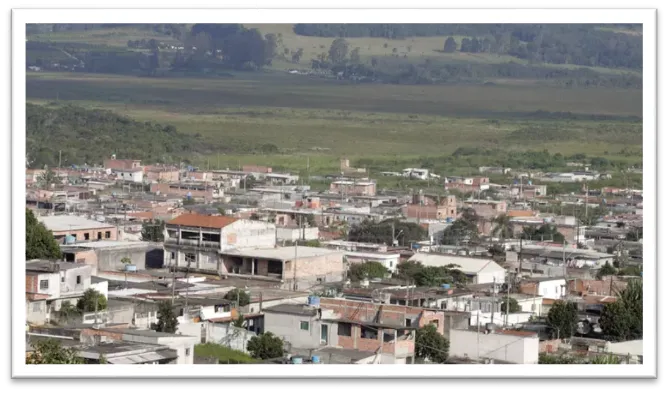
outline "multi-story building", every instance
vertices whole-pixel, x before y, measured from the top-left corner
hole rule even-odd
[[[65,215],[55,215],[53,216],[39,216],[38,220],[46,226],[53,234],[57,242],[62,243],[85,242],[99,240],[118,240],[118,228],[112,225],[102,222],[91,220],[84,217]]]
[[[463,192],[470,192],[483,191],[489,189],[489,177],[446,177],[445,182],[445,190],[454,189],[459,190]]]
[[[87,289],[91,288],[91,275],[92,267],[84,264],[41,260],[35,260],[26,262],[26,284],[27,306],[29,310],[28,317],[28,322],[48,321],[50,312],[59,310],[63,301],[68,301],[74,305]]]
[[[141,168],[141,160],[123,159],[116,159],[115,154],[109,159],[104,160],[103,165],[105,169],[118,170],[129,170],[139,168]]]
[[[340,194],[345,195],[368,196],[375,196],[376,192],[376,184],[374,181],[366,180],[335,180],[330,185],[330,193]]]
[[[183,269],[188,268],[218,273],[224,271],[219,254],[223,251],[251,248],[273,248],[276,244],[276,229],[274,224],[258,221],[244,220],[222,216],[210,216],[195,214],[183,214],[166,223],[165,229],[164,256],[164,265]]]

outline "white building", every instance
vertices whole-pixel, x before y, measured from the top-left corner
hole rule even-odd
[[[491,259],[473,258],[457,256],[437,254],[417,253],[408,260],[418,262],[425,266],[430,266],[441,267],[455,264],[455,268],[461,271],[468,276],[474,284],[501,283],[505,282],[506,278],[506,270],[496,263]]]
[[[563,298],[567,293],[567,286],[566,279],[562,277],[546,277],[542,278],[533,278],[525,279],[520,286],[528,286],[533,287],[533,295],[540,296],[546,299],[558,300]],[[527,293],[527,291],[523,289],[523,293]]]
[[[457,358],[467,358],[477,360],[488,360],[520,364],[538,364],[539,350],[539,339],[537,333],[513,330],[498,330],[488,331],[481,325],[480,330],[476,327],[465,330],[455,329],[450,330],[450,356]]]
[[[427,180],[429,177],[429,170],[427,169],[415,168],[407,168],[403,170],[402,175],[404,177],[418,179],[423,180]]]
[[[344,255],[349,264],[371,262],[379,262],[392,273],[396,272],[397,266],[400,259],[400,253],[384,253],[368,252],[346,251],[345,250]]]
[[[118,180],[136,183],[143,183],[143,177],[144,173],[142,168],[132,168],[134,169],[115,170],[114,172]]]

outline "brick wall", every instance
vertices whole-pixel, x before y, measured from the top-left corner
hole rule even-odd
[[[547,340],[539,342],[539,352],[542,353],[554,353],[558,351],[559,345],[561,342],[561,340],[557,339],[553,340]]]
[[[32,292],[37,293],[38,291],[38,276],[29,275],[31,276],[26,275],[26,292]]]
[[[538,294],[538,284],[534,282],[521,282],[519,288],[519,292],[523,294],[534,295]]]
[[[56,237],[61,236],[72,235],[76,235],[76,242],[94,241],[98,239],[98,232],[102,238],[100,240],[118,240],[118,232],[117,228],[113,227],[109,227],[107,228],[99,228],[76,231],[54,231],[53,234]],[[109,237],[106,237],[106,232],[110,232]],[[89,237],[87,240],[85,237],[87,233]]]

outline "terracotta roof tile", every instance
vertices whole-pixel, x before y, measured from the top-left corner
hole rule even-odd
[[[175,225],[210,228],[223,228],[237,221],[238,219],[233,217],[219,216],[211,216],[196,214],[183,214],[168,222],[167,224],[171,225]]]
[[[505,214],[509,217],[531,217],[535,216],[535,212],[528,210],[510,210]]]

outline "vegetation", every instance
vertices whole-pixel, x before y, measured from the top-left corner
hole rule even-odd
[[[59,341],[51,338],[35,340],[32,344],[34,350],[26,358],[26,364],[84,364],[83,359],[78,355],[78,351],[74,348],[63,348]]]
[[[43,106],[28,104],[26,110],[27,153],[34,167],[57,166],[60,152],[62,152],[62,163],[98,165],[113,153],[120,157],[128,157],[157,162],[173,162],[179,157],[183,157],[206,149],[198,138],[181,134],[174,127],[135,121],[108,111],[98,110],[88,110],[74,106],[51,108]]]
[[[606,276],[614,275],[617,273],[617,269],[616,269],[607,262],[597,271],[596,278],[599,280]]]
[[[349,278],[354,281],[359,281],[365,279],[384,278],[389,272],[382,263],[374,261],[368,261],[370,262],[358,263],[352,263],[348,271]]]
[[[509,313],[514,313],[521,312],[521,308],[518,303],[516,299],[511,297],[504,297],[506,298],[502,299],[501,306],[501,312],[503,313],[507,313],[506,309],[506,305],[508,305]]]
[[[174,312],[172,304],[168,301],[164,301],[159,304],[158,311],[158,321],[154,329],[159,332],[172,333],[176,333],[178,325],[178,321],[177,317]]]
[[[417,224],[388,219],[379,223],[368,221],[363,222],[350,228],[348,235],[348,240],[357,242],[382,243],[389,245],[393,245],[392,232],[392,226],[394,223],[394,235],[400,245],[410,245],[411,242],[425,240],[427,236],[426,230]]]
[[[557,230],[556,226],[549,224],[544,224],[537,228],[535,227],[529,227],[527,226],[523,228],[523,232],[520,234],[521,238],[531,240],[549,241],[553,243],[564,243],[565,239],[563,235]]]
[[[397,264],[397,277],[401,279],[408,280],[418,286],[435,287],[445,284],[461,285],[467,283],[468,279],[464,273],[457,269],[457,265],[450,265],[441,267],[425,266],[418,262],[408,261]]]
[[[81,312],[88,312],[101,311],[107,309],[107,300],[105,296],[99,292],[94,289],[90,288],[84,292],[83,296],[78,300],[76,308]]]
[[[451,245],[469,244],[474,245],[479,243],[479,235],[478,224],[481,220],[481,219],[472,208],[466,208],[462,210],[461,217],[454,221],[454,223],[446,228],[443,233],[443,243]]]
[[[604,306],[599,322],[605,338],[612,341],[622,341],[638,339],[642,338],[643,326],[643,287],[641,279],[634,279],[629,281],[626,288],[617,294],[617,301],[613,303],[609,303]]]
[[[539,364],[620,364],[621,360],[618,356],[612,355],[602,355],[591,358],[588,358],[580,356],[555,355],[544,353],[539,353]]]
[[[513,229],[513,225],[510,217],[505,214],[502,214],[494,218],[492,222],[494,226],[492,230],[492,235],[500,238],[502,243],[507,239],[512,239],[514,236]]]
[[[227,300],[234,302],[237,306],[242,307],[248,305],[250,302],[250,295],[245,291],[239,288],[235,288],[226,293],[227,294],[223,297]]]
[[[250,339],[247,345],[247,349],[251,354],[253,358],[264,360],[278,358],[284,356],[284,343],[282,339],[274,335],[270,332],[268,332],[255,336]]]
[[[60,248],[53,236],[52,232],[47,229],[44,225],[37,220],[32,210],[26,208],[26,260],[39,259],[59,260],[62,256]]]
[[[234,350],[219,344],[213,343],[207,343],[203,344],[199,344],[195,345],[194,353],[197,358],[213,358],[217,360],[219,364],[241,364],[256,363],[256,360],[243,352]]]
[[[165,222],[161,220],[149,220],[142,223],[142,230],[141,234],[142,238],[142,241],[155,242],[164,242],[164,234]]]
[[[547,323],[552,330],[555,338],[566,339],[564,338],[569,338],[575,334],[578,320],[578,313],[576,304],[571,302],[557,301],[551,307],[547,317]]]
[[[449,341],[441,334],[437,331],[436,326],[432,324],[429,324],[417,330],[416,334],[415,349],[415,354],[417,358],[428,360],[431,362],[440,364],[445,363],[448,357],[449,347]]]

